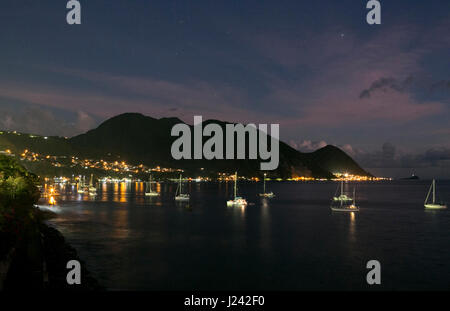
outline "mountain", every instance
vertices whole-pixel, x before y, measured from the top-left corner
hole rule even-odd
[[[171,167],[179,167],[189,170],[197,170],[201,168],[218,172],[232,172],[236,170],[245,175],[260,175],[259,164],[261,160],[181,160],[177,161],[173,159],[170,152],[172,143],[177,138],[170,135],[172,127],[176,124],[184,122],[177,118],[167,118],[157,119],[135,113],[126,113],[112,118],[102,123],[99,127],[88,132],[69,139],[69,145],[81,155],[87,157],[117,156],[131,163],[142,163],[148,165],[165,165]],[[334,172],[347,172],[353,174],[371,176],[366,172],[350,157],[340,149],[330,145],[311,153],[302,153],[280,141],[279,148],[280,160],[278,169],[274,172],[269,172],[269,175],[278,176],[283,178],[305,176],[331,178]],[[227,122],[215,120],[208,120],[203,122],[203,127],[211,123],[217,123],[224,129]],[[192,134],[194,128],[190,125]]]
[[[365,171],[348,155],[340,149],[332,145],[328,145],[311,153],[304,153],[303,156],[312,158],[315,162],[319,163],[322,168],[333,173],[346,172],[355,175],[367,176],[371,176],[371,174]]]
[[[167,118],[157,119],[139,114],[135,113],[126,113],[109,119],[96,128],[85,133],[69,139],[69,144],[83,156],[98,158],[106,155],[119,156],[123,159],[129,162],[140,163],[151,165],[169,164],[171,157],[170,151],[173,139],[170,135],[171,130],[174,125],[183,122],[176,118]]]
[[[0,150],[10,149],[20,153],[27,149],[44,155],[77,156],[81,158],[88,158],[121,161],[134,164],[144,164],[152,167],[158,165],[163,167],[182,168],[193,174],[203,172],[220,172],[233,173],[236,169],[240,175],[253,176],[260,176],[264,173],[260,170],[260,160],[174,160],[171,155],[171,146],[176,137],[171,137],[171,129],[176,124],[183,123],[179,118],[165,118],[157,119],[136,113],[125,113],[104,121],[100,126],[85,133],[71,138],[53,137],[44,137],[35,135],[6,132],[0,132]],[[345,172],[356,175],[372,176],[364,171],[353,159],[340,149],[330,145],[310,153],[302,153],[279,141],[279,167],[274,171],[269,171],[268,176],[273,177],[290,178],[299,176],[322,178],[332,178],[335,172]],[[219,124],[224,130],[227,122],[215,120],[203,121],[203,127],[211,123]],[[192,134],[194,128],[190,126]],[[208,139],[203,138],[203,142]]]

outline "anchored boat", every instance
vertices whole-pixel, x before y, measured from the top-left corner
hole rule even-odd
[[[77,190],[77,193],[82,194],[84,194],[85,190],[85,177],[79,176],[79,182]]]
[[[93,174],[91,174],[90,181],[89,185],[88,190],[90,196],[96,196],[97,194],[97,189],[94,185],[93,176]]]
[[[188,194],[183,194],[182,191],[182,177],[180,173],[179,183],[176,191],[175,198],[176,201],[189,201],[190,197],[190,195]]]
[[[273,198],[275,196],[273,192],[266,192],[266,173],[264,173],[264,184],[263,188],[265,190],[263,190],[264,192],[259,194],[259,196],[269,198]]]
[[[358,212],[360,207],[356,206],[356,202],[355,197],[356,199],[356,188],[354,188],[353,195],[353,201],[351,204],[345,203],[347,201],[342,200],[341,199],[337,205],[335,201],[334,199],[331,206],[331,208],[332,211],[341,212]],[[333,205],[333,203],[336,204],[336,205]]]
[[[436,183],[434,178],[428,192],[427,196],[425,200],[424,205],[426,209],[445,209],[448,207],[443,203],[436,203]],[[432,201],[431,203],[427,203],[431,193],[432,193]]]
[[[152,190],[152,176],[150,175],[146,190],[145,195],[146,196],[159,196],[159,193],[155,191]]]
[[[232,200],[227,201],[227,206],[232,207],[244,207],[248,204],[245,198],[244,198],[237,196],[237,172],[235,173],[234,192],[234,199]]]

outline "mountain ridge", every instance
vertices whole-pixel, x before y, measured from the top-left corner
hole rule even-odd
[[[171,127],[179,123],[187,124],[177,118],[163,118],[157,119],[137,113],[125,113],[106,120],[95,129],[69,139],[72,145],[78,145],[81,150],[89,150],[86,155],[93,156],[92,145],[101,141],[100,148],[107,147],[109,152],[116,152],[131,161],[136,161],[149,157],[153,161],[145,161],[149,164],[163,163],[173,166],[179,164],[182,168],[193,169],[200,167],[222,171],[231,172],[239,168],[247,173],[256,172],[259,161],[251,160],[171,160],[170,148],[173,142],[177,137],[170,136]],[[279,140],[280,154],[280,163],[275,175],[283,177],[297,177],[302,176],[331,178],[337,170],[345,171],[358,175],[372,176],[365,171],[344,152],[338,148],[330,145],[310,153],[303,153]],[[232,122],[216,120],[204,120],[203,126],[212,123],[218,124],[222,127]],[[113,132],[118,136],[113,138],[109,137]],[[138,141],[147,143],[141,145]],[[186,124],[192,129],[192,125]],[[320,158],[320,164],[316,158]],[[136,157],[137,153],[141,156]]]
[[[16,143],[18,149],[27,147],[33,142],[33,147],[37,148],[36,152],[46,152],[49,148],[55,153],[67,154],[71,153],[80,157],[93,158],[118,157],[130,163],[152,166],[156,165],[180,168],[193,172],[198,172],[202,169],[218,172],[231,173],[238,169],[240,175],[259,176],[264,173],[258,169],[261,159],[255,160],[174,160],[170,152],[172,143],[177,138],[170,135],[172,127],[176,124],[185,122],[175,117],[168,117],[158,119],[138,113],[124,113],[103,121],[99,126],[84,133],[70,138],[53,137],[43,140],[27,142],[27,135],[22,135],[21,138],[5,139],[14,146],[14,141],[22,140],[20,144]],[[329,145],[309,153],[303,153],[279,140],[279,165],[276,170],[267,172],[269,176],[274,177],[288,178],[297,177],[333,178],[336,172],[346,172],[356,175],[373,176],[361,168],[352,158],[339,148]],[[231,123],[218,120],[204,120],[203,126],[210,123],[216,123],[223,127]],[[0,151],[5,142],[0,134]],[[193,126],[187,124],[192,130]],[[203,137],[203,142],[207,139]]]

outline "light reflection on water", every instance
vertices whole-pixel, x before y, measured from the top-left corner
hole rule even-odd
[[[52,222],[77,249],[87,265],[105,286],[115,289],[236,289],[321,290],[369,289],[365,283],[366,263],[369,259],[378,259],[383,267],[383,280],[387,280],[379,289],[449,289],[447,279],[442,276],[450,274],[448,244],[450,240],[450,213],[446,211],[424,211],[423,202],[428,186],[428,182],[408,183],[397,182],[358,184],[357,203],[361,209],[359,213],[332,213],[329,208],[330,199],[336,188],[336,183],[268,183],[269,189],[277,194],[274,199],[260,198],[261,185],[256,183],[240,184],[239,191],[250,203],[246,208],[228,208],[225,202],[233,196],[233,183],[189,183],[184,187],[192,195],[189,204],[179,204],[173,201],[177,183],[158,183],[155,188],[161,195],[157,197],[145,197],[145,183],[100,184],[97,197],[76,193],[76,187],[68,186],[59,189],[60,214]],[[440,186],[442,198],[450,202],[450,183]]]
[[[356,222],[356,213],[354,212],[350,212],[349,219],[350,217],[349,226],[349,231],[350,239],[348,239],[352,242],[355,242],[356,240],[356,232],[355,228]]]

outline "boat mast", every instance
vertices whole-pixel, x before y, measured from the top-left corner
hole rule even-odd
[[[432,184],[431,184],[427,195],[425,200],[424,204],[427,204],[427,202],[433,187],[433,181]]]
[[[235,178],[234,193],[234,199],[236,199],[237,193],[237,170],[235,173]]]
[[[354,187],[353,196],[353,205],[355,205],[356,190],[356,187]]]
[[[179,184],[180,188],[180,196],[182,193],[182,180],[181,182],[182,175],[180,174]]]
[[[435,187],[436,189],[435,183],[435,179],[433,179],[433,204],[435,204]]]
[[[341,197],[343,194],[343,180],[341,180]]]
[[[264,173],[264,195],[266,192],[266,173]]]

